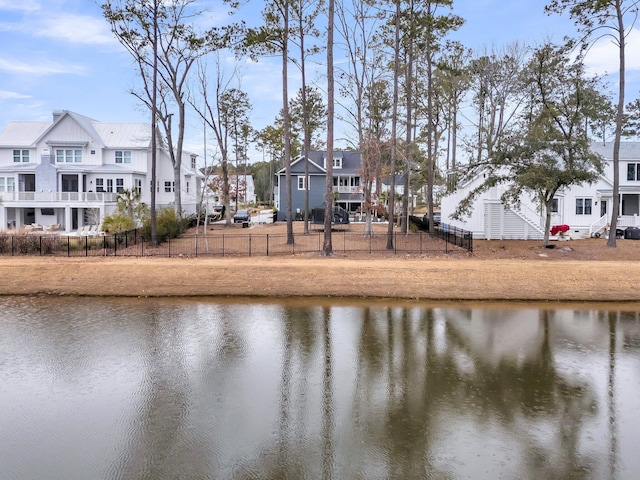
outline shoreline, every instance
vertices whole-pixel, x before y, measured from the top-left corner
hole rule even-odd
[[[0,258],[0,295],[112,296],[123,297],[317,298],[427,301],[520,302],[550,302],[627,303],[640,302],[640,262],[610,261],[550,261],[505,259],[501,260],[397,257],[389,258],[293,257],[176,258],[138,257],[97,257],[93,258],[17,257]]]

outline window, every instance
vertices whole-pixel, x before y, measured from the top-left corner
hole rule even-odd
[[[56,149],[56,163],[82,163],[82,149]]]
[[[195,170],[196,168],[196,156],[191,156],[191,168]]]
[[[342,160],[344,159],[340,158],[334,157],[333,162],[333,168],[336,169],[342,169]],[[324,163],[325,169],[327,165],[326,158],[324,159]]]
[[[551,213],[558,213],[559,209],[559,202],[557,198],[553,198],[551,202],[551,204],[550,209]]]
[[[113,179],[107,179],[107,189],[106,189],[108,193],[113,193]]]
[[[164,190],[167,194],[168,193],[174,192],[174,182],[169,181],[165,181],[164,184]]]
[[[131,162],[131,151],[115,151],[115,163],[118,164],[130,164]]]
[[[102,178],[96,178],[95,182],[96,186],[96,191],[99,192],[104,192],[104,179]]]
[[[592,198],[576,198],[576,215],[592,215]]]
[[[14,192],[15,190],[15,181],[14,177],[0,177],[0,192]]]
[[[140,179],[135,179],[134,182],[134,189],[137,193],[141,195],[142,193],[142,180]]]
[[[190,186],[189,185],[189,181],[186,181],[186,193],[189,193]]]
[[[21,150],[15,149],[17,150],[13,150],[13,161],[16,163],[25,162],[23,163],[28,163],[29,161],[29,150]]]
[[[124,179],[122,178],[117,178],[116,181],[116,190],[118,193],[122,193],[124,189]]]
[[[304,176],[299,176],[297,177],[298,185],[298,190],[306,190],[306,177]]]

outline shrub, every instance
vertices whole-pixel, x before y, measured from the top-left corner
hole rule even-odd
[[[56,235],[46,235],[41,238],[41,254],[46,255],[54,253],[62,250],[62,242],[60,237]]]
[[[134,229],[137,227],[134,220],[125,214],[120,212],[116,212],[104,218],[102,224],[102,228],[104,232],[111,233],[117,233]]]
[[[186,231],[185,221],[180,219],[171,205],[160,210],[156,214],[156,230],[158,243],[162,243],[171,238],[176,238]],[[150,218],[145,220],[142,230],[142,236],[145,241],[149,241],[151,238],[151,223]]]
[[[5,234],[1,234],[0,237],[0,254],[2,254],[10,252],[11,248],[11,237]]]
[[[39,251],[40,247],[40,237],[33,235],[16,235],[14,239],[14,243],[16,251],[24,255],[32,254]]]

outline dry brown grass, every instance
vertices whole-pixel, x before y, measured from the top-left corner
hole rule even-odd
[[[325,258],[317,253],[271,257],[181,258],[124,258],[120,257],[78,258],[10,257],[0,258],[0,294],[111,295],[134,296],[163,296],[344,297],[434,300],[470,300],[630,302],[640,302],[638,287],[640,280],[640,242],[619,239],[617,248],[608,248],[604,239],[560,241],[555,249],[544,248],[541,242],[517,241],[475,241],[473,254],[404,255],[382,252],[349,254],[343,253]],[[283,231],[283,223],[247,229],[230,227],[239,234]],[[216,225],[209,233],[213,235],[232,230]],[[299,221],[294,228],[301,229]]]

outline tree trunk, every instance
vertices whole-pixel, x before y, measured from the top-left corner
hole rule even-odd
[[[334,111],[335,107],[334,102],[334,74],[333,70],[334,66],[333,52],[334,42],[334,24],[335,0],[329,0],[328,9],[327,55],[327,87],[328,91],[327,106],[327,138],[326,171],[325,211],[323,253],[326,257],[333,255],[332,244],[332,233],[331,228],[333,212],[333,173]]]

